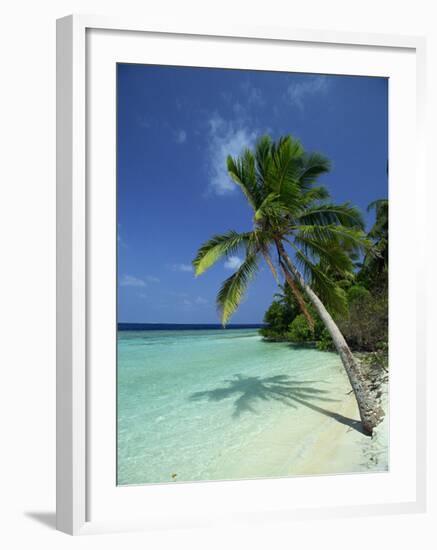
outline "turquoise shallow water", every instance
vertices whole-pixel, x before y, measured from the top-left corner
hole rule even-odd
[[[263,342],[256,329],[226,330],[119,331],[118,337],[118,485],[135,484],[232,478],[235,472],[241,477],[265,477],[277,474],[263,458],[254,464],[254,454],[246,450],[258,440],[266,441],[265,433],[274,433],[275,426],[288,414],[290,434],[301,429],[307,418],[314,418],[314,407],[332,407],[339,392],[345,393],[349,387],[337,355],[308,348],[294,348],[288,344]],[[259,449],[267,455],[269,449]],[[321,413],[320,421],[326,418]]]

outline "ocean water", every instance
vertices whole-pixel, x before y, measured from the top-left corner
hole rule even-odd
[[[262,341],[256,328],[226,330],[119,330],[118,336],[117,409],[118,436],[117,449],[119,485],[289,475],[315,437],[315,433],[324,429],[325,421],[331,421],[337,405],[351,389],[337,354],[306,348],[298,348],[285,343],[269,343]]]

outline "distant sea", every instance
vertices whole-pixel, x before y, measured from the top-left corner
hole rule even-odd
[[[254,329],[258,329],[264,326],[263,324],[231,324],[226,326],[226,329],[220,324],[189,324],[155,323],[118,323],[118,331],[131,331],[154,330],[211,330]]]
[[[309,348],[298,348],[285,343],[268,343],[263,341],[258,332],[259,325],[231,325],[224,331],[220,325],[158,325],[121,323],[118,330],[117,400],[118,446],[118,485],[277,476],[293,471],[293,461],[304,454],[302,445],[309,444],[316,431],[324,429],[325,416],[314,413],[314,406],[333,406],[338,395],[346,395],[350,388],[337,354]],[[287,462],[277,453],[284,453],[283,441],[300,441],[292,453],[286,452]],[[287,432],[273,436],[278,427],[284,425]]]

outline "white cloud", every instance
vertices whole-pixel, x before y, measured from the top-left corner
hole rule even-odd
[[[229,177],[227,170],[226,162],[228,154],[235,157],[240,155],[245,148],[253,147],[257,136],[256,132],[248,127],[242,120],[230,121],[225,120],[217,114],[216,114],[208,120],[208,147],[209,159],[210,187],[217,195],[224,195],[234,191],[236,186]]]
[[[322,95],[326,93],[329,87],[329,80],[324,76],[307,76],[305,80],[301,80],[288,86],[285,96],[288,101],[302,110],[304,109],[305,98],[317,95]]]
[[[235,270],[239,268],[242,264],[243,260],[237,256],[229,256],[226,261],[225,260],[224,266],[226,269]]]
[[[187,135],[186,131],[182,130],[178,130],[175,134],[175,139],[178,144],[182,144],[185,143],[187,139]]]
[[[188,272],[192,272],[193,270],[193,268],[191,264],[179,263],[177,264],[173,264],[170,268],[174,271]]]
[[[154,276],[147,276],[146,279],[147,282],[154,283],[159,283],[160,281],[160,279]]]
[[[208,304],[208,300],[205,299],[200,296],[199,296],[195,299],[195,303],[199,305],[204,305]]]
[[[120,283],[121,286],[132,287],[145,287],[146,285],[145,281],[142,279],[129,275],[125,275],[121,278]]]

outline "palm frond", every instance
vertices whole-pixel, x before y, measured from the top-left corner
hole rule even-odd
[[[388,239],[389,211],[389,204],[388,199],[379,199],[374,201],[367,206],[367,211],[375,210],[375,222],[368,234],[369,237],[375,239]]]
[[[365,224],[361,213],[357,208],[346,202],[347,203],[337,205],[335,204],[328,204],[316,205],[312,207],[305,208],[296,218],[301,224],[316,224],[321,226],[325,225],[336,224],[348,227],[356,227],[362,229],[364,229]]]
[[[375,208],[377,215],[379,210],[388,209],[388,199],[379,199],[372,201],[367,207],[367,212],[370,212],[373,208],[374,210]]]
[[[247,246],[252,242],[254,232],[238,233],[234,231],[230,231],[221,235],[216,235],[207,241],[200,247],[196,256],[192,263],[195,271],[195,275],[199,276],[218,261],[223,256],[235,253],[242,247]]]
[[[319,265],[311,261],[301,250],[297,249],[295,255],[298,262],[303,270],[304,274],[310,285],[325,305],[332,311],[340,315],[344,315],[347,311],[347,301],[345,292],[327,273],[322,263]]]
[[[309,239],[318,242],[323,245],[341,246],[348,252],[355,252],[362,251],[367,252],[371,251],[373,247],[373,243],[361,229],[339,225],[329,224],[331,225],[299,225],[294,227],[295,237],[299,239]]]
[[[221,316],[223,326],[225,326],[239,305],[244,295],[248,285],[258,269],[258,259],[256,254],[249,254],[236,272],[224,281],[217,295],[217,306]]]
[[[280,138],[278,142],[271,145],[271,156],[272,160],[268,176],[268,183],[272,191],[280,194],[285,183],[287,182],[296,184],[299,175],[301,162],[300,161],[304,153],[303,147],[299,141],[287,135],[286,137]]]
[[[323,200],[326,200],[330,198],[330,194],[326,187],[322,186],[316,186],[318,187],[313,187],[302,194],[301,201],[302,206],[306,207]]]
[[[270,214],[272,214],[274,209],[278,210],[278,204],[279,194],[273,192],[268,194],[262,202],[259,207],[256,211],[254,217],[255,221],[259,221]]]
[[[328,158],[318,153],[311,153],[302,155],[302,164],[299,176],[299,182],[302,189],[309,189],[322,174],[329,172],[331,168],[331,164]]]
[[[299,185],[296,181],[292,180],[285,180],[282,185],[280,195],[280,200],[284,211],[293,216],[302,209],[302,194]]]
[[[257,185],[255,157],[250,150],[246,149],[246,151],[239,157],[235,159],[229,155],[227,158],[227,166],[228,172],[233,181],[240,187],[253,209],[256,210],[259,206],[261,199]]]
[[[311,258],[314,262],[323,262],[330,266],[330,268],[340,275],[345,276],[353,271],[354,265],[350,253],[342,246],[340,246],[336,243],[326,243],[319,240],[301,236],[296,236],[294,241],[307,257]]]
[[[266,183],[268,179],[268,174],[270,173],[271,161],[271,151],[272,141],[270,136],[265,135],[260,138],[257,142],[255,150],[256,170],[256,176],[259,189],[267,188],[269,187]]]

